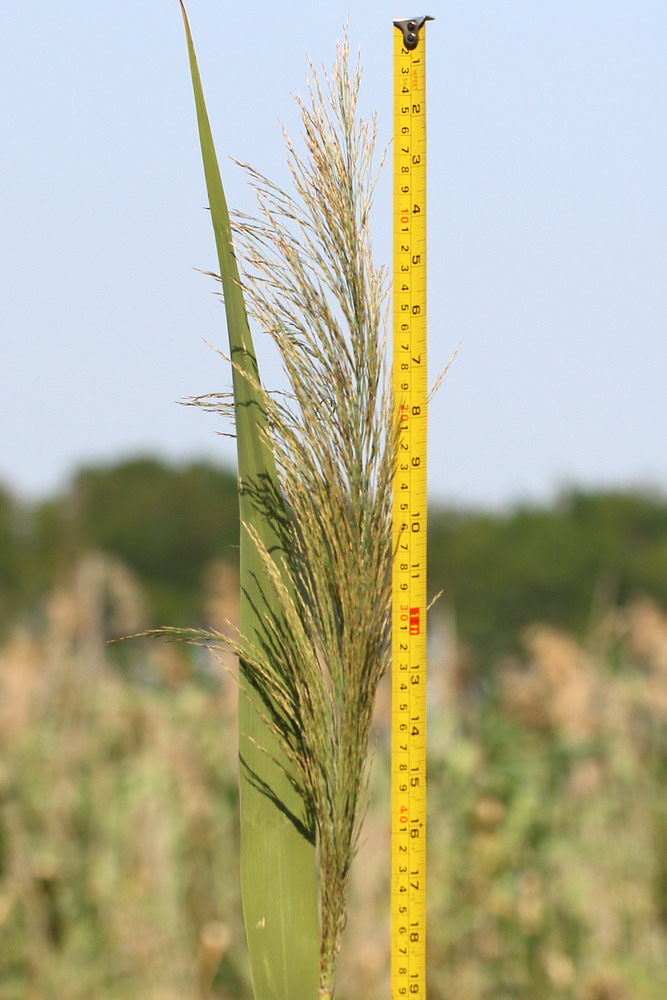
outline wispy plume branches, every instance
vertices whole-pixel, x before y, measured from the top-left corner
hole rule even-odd
[[[368,737],[377,685],[388,664],[391,538],[390,522],[394,440],[385,348],[387,284],[385,272],[373,263],[369,222],[376,177],[373,164],[377,125],[358,116],[360,63],[351,70],[347,32],[337,50],[331,74],[311,72],[306,99],[296,98],[301,116],[304,153],[284,134],[293,190],[287,193],[250,166],[246,168],[260,208],[258,218],[234,215],[233,228],[242,264],[242,279],[249,316],[276,344],[291,389],[285,398],[264,394],[270,438],[286,510],[281,547],[294,588],[280,590],[281,615],[266,610],[267,647],[244,656],[256,692],[271,691],[267,711],[300,775],[301,789],[316,831],[320,872],[322,933],[322,994],[330,993],[334,960],[344,922],[347,878],[357,842],[367,776]],[[263,549],[263,561],[269,567],[276,555]]]

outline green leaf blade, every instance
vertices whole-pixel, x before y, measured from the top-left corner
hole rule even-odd
[[[241,667],[242,692],[239,699],[239,730],[241,822],[241,890],[255,1000],[316,1000],[319,986],[320,930],[315,839],[305,836],[302,828],[308,825],[301,797],[294,788],[294,768],[258,708],[258,697],[245,682]],[[233,372],[241,517],[242,525],[250,525],[269,553],[279,545],[276,527],[256,500],[257,491],[269,491],[276,499],[280,496],[274,456],[265,435],[266,415],[258,382],[258,370],[232,243],[231,227],[193,43],[185,10],[181,0],[205,176],[223,288]],[[261,609],[268,603],[273,613],[279,607],[266,566],[246,527],[241,528],[241,636],[261,644],[265,625]]]

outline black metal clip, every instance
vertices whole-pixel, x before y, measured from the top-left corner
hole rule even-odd
[[[395,19],[393,23],[403,34],[405,49],[410,50],[416,48],[419,40],[419,32],[426,21],[435,20],[430,15],[421,17],[406,19]]]

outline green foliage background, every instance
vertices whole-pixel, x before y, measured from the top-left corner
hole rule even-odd
[[[236,483],[233,473],[200,462],[178,466],[147,457],[80,469],[59,495],[30,505],[0,491],[0,1000],[131,1000],[247,1000],[250,990],[238,885],[238,780],[235,685],[206,652],[154,641],[107,647],[107,638],[152,625],[206,623],[215,610],[210,593],[211,566],[228,562],[227,606],[233,617],[238,533]],[[434,611],[429,668],[429,1000],[456,995],[461,1000],[661,1000],[667,990],[667,615],[667,499],[650,491],[585,492],[571,489],[548,505],[487,512],[433,508],[430,523],[431,591],[445,591]],[[342,1000],[375,1000],[388,995],[388,690],[380,690],[370,808],[352,878],[349,921],[343,944],[337,996]]]
[[[653,490],[585,491],[571,488],[544,506],[522,505],[499,511],[445,508],[433,503],[429,517],[429,586],[432,594],[443,591],[442,604],[455,614],[459,641],[468,647],[479,669],[505,653],[516,651],[522,627],[538,620],[583,636],[605,609],[643,593],[667,605],[667,498]],[[8,489],[0,489],[0,629],[15,621],[33,619],[40,602],[58,574],[66,573],[83,552],[97,550],[118,557],[133,571],[147,595],[150,626],[205,624],[204,581],[206,568],[215,559],[238,564],[238,499],[234,473],[203,461],[177,466],[149,456],[79,469],[60,495],[32,504],[20,503]]]

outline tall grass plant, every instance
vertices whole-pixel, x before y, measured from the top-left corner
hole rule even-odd
[[[292,190],[284,192],[252,167],[247,169],[259,205],[259,217],[235,216],[232,234],[189,25],[183,9],[205,176],[220,268],[233,377],[233,400],[208,396],[201,404],[233,413],[237,441],[241,528],[241,605],[239,638],[204,631],[166,632],[216,646],[222,639],[237,650],[240,662],[239,751],[241,766],[241,888],[256,1000],[305,1000],[332,996],[335,961],[345,920],[347,883],[358,839],[368,772],[367,750],[376,688],[388,664],[390,589],[390,502],[394,452],[393,422],[385,361],[385,275],[373,264],[369,226],[374,184],[375,122],[365,122],[356,113],[362,71],[350,68],[348,38],[339,44],[330,76],[312,71],[306,100],[296,99],[301,116],[303,152],[285,135]],[[260,379],[249,320],[276,344],[290,389],[279,397],[266,391]],[[237,253],[244,263],[239,275]]]

